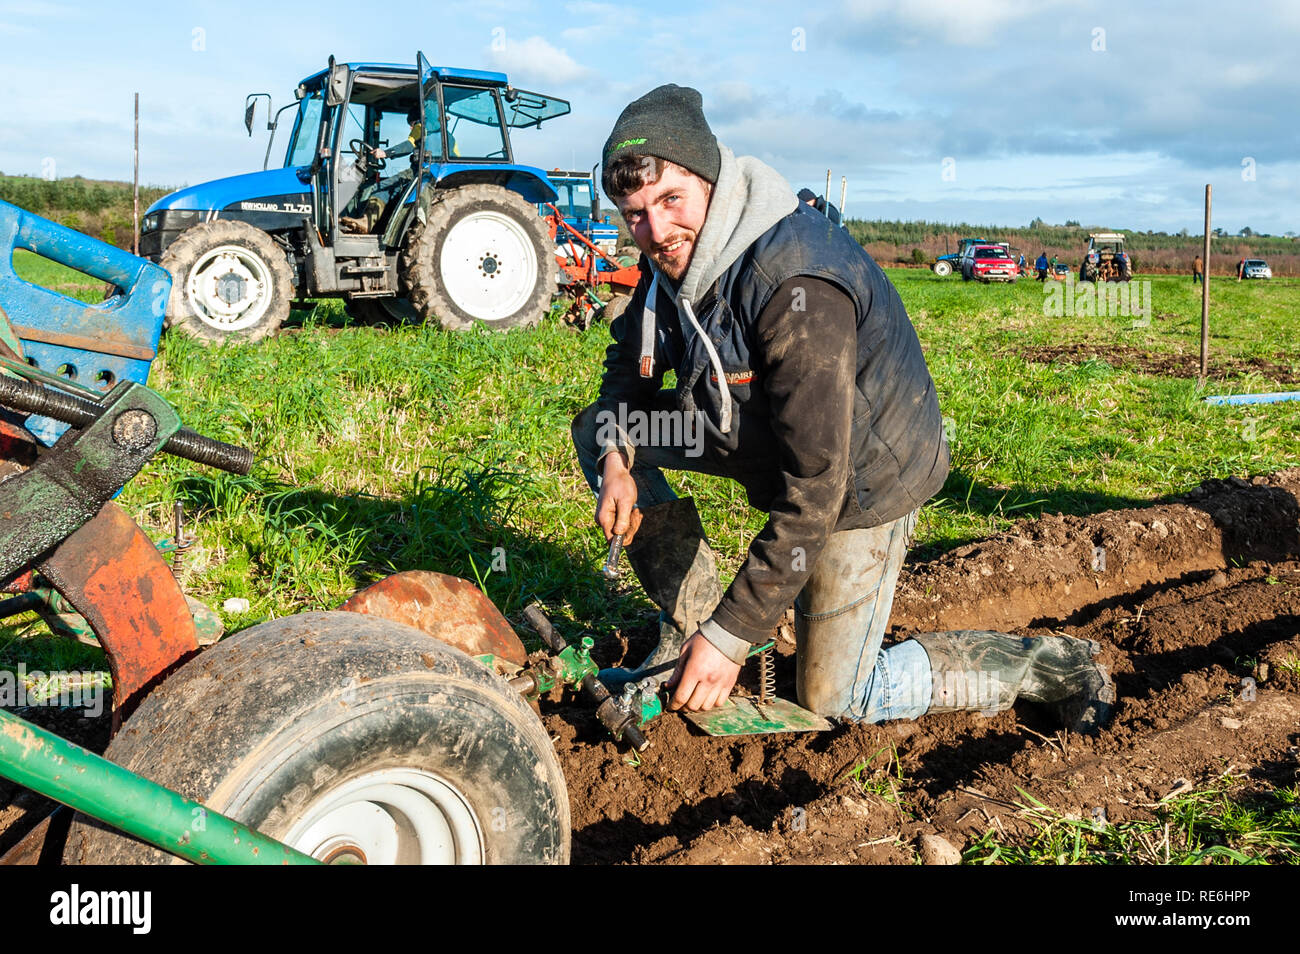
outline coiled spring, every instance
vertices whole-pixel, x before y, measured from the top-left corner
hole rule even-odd
[[[172,555],[172,574],[179,581],[184,565],[186,552],[192,545],[194,541],[184,536],[183,529],[183,504],[179,501],[174,503],[173,517],[174,541],[174,549]]]
[[[775,698],[776,684],[775,662],[774,657],[775,647],[773,643],[761,651],[759,658],[759,705],[767,705]]]

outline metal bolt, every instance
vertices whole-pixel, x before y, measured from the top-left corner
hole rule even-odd
[[[139,451],[148,447],[157,436],[157,422],[151,414],[141,409],[129,409],[118,415],[113,424],[112,435],[115,443],[131,451]]]

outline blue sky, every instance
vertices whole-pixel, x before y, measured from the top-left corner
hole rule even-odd
[[[1293,62],[1300,43],[1300,2],[1261,0],[1241,6],[1218,3],[1096,3],[1013,0],[729,2],[619,4],[514,0],[455,2],[322,3],[303,14],[265,2],[95,4],[46,0],[0,0],[0,171],[129,179],[131,170],[131,94],[141,92],[141,178],[147,183],[179,185],[261,168],[266,133],[244,134],[241,109],[247,92],[270,91],[278,108],[300,78],[321,69],[327,59],[413,62],[417,47],[435,64],[505,70],[516,84],[571,99],[573,114],[515,138],[516,157],[543,167],[591,166],[623,105],[662,82],[699,87],[714,132],[737,153],[760,156],[798,186],[824,184],[826,169],[847,177],[850,216],[1023,225],[1033,217],[1121,228],[1200,231],[1204,184],[1215,186],[1215,225],[1234,231],[1300,232],[1300,74]]]

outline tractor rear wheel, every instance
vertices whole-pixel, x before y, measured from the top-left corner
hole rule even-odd
[[[320,860],[353,863],[566,863],[569,857],[570,821],[565,783],[549,736],[529,706],[498,677],[470,657],[409,626],[358,612],[311,612],[252,627],[212,647],[182,667],[144,700],[109,746],[105,757]],[[65,848],[64,862],[95,864],[180,863],[178,859],[84,816],[76,817]]]
[[[166,312],[166,325],[170,329],[208,344],[232,341],[253,342],[273,334],[288,316],[294,295],[293,276],[284,251],[265,232],[243,221],[218,219],[188,228],[164,252],[159,262],[172,276],[173,284]]]
[[[607,323],[611,323],[623,314],[631,300],[631,295],[616,294],[606,303],[601,311],[601,316]]]
[[[433,198],[425,224],[413,226],[398,265],[413,308],[425,320],[436,318],[447,330],[468,330],[479,320],[493,330],[536,325],[546,312],[555,288],[555,256],[543,217],[517,193],[492,183],[458,187]]]

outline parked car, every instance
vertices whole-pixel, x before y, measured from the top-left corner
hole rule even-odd
[[[945,277],[951,274],[955,268],[960,270],[962,255],[971,245],[988,243],[988,239],[980,238],[960,238],[958,251],[939,256],[931,266],[933,272],[940,277]]]
[[[963,281],[977,280],[982,282],[1003,281],[1014,283],[1020,277],[1020,271],[1006,244],[976,244],[968,247],[962,254],[961,263]]]
[[[1270,268],[1265,260],[1257,259],[1247,259],[1244,264],[1243,269],[1243,278],[1254,279],[1271,279],[1273,276]]]

